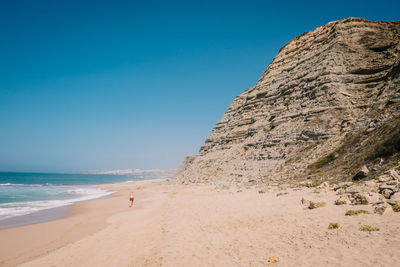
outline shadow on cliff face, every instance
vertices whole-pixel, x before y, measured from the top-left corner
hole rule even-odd
[[[329,180],[335,182],[351,180],[356,174],[362,166],[366,166],[370,171],[365,179],[372,179],[397,164],[400,159],[400,112],[388,121],[371,131],[360,131],[345,137],[340,147],[314,163],[308,166],[308,174],[312,176],[316,181],[324,181]]]
[[[392,156],[400,152],[400,125],[397,125],[397,127],[394,132],[394,133],[388,136],[382,141],[375,146],[373,151],[369,155],[368,159],[375,159],[380,157],[385,158]]]

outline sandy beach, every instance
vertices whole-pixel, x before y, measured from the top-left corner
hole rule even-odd
[[[400,213],[393,213],[385,215],[371,214],[363,214],[355,216],[345,216],[346,211],[352,209],[365,209],[372,212],[371,206],[336,206],[332,203],[337,197],[334,192],[317,194],[327,201],[327,205],[313,210],[305,209],[301,202],[302,197],[314,196],[310,189],[295,190],[290,189],[282,191],[272,190],[262,194],[258,193],[259,188],[240,189],[235,188],[219,189],[212,186],[200,185],[179,185],[163,180],[150,180],[145,181],[99,186],[115,192],[112,198],[98,200],[76,204],[72,208],[69,215],[61,219],[42,223],[0,230],[0,266],[209,266],[264,266],[268,265],[285,266],[319,266],[323,264],[330,266],[394,266],[400,262]],[[370,233],[358,230],[364,224],[379,227],[380,231]],[[130,209],[128,199],[130,190],[135,192],[135,206]],[[329,230],[328,225],[332,222],[340,223],[338,229]],[[271,256],[279,261],[275,263],[267,262]],[[276,196],[284,191],[288,194]]]

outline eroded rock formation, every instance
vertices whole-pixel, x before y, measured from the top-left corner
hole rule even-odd
[[[351,18],[332,22],[296,37],[281,49],[279,53],[267,68],[255,86],[236,97],[201,148],[198,155],[187,159],[181,171],[177,176],[178,181],[187,182],[214,182],[218,181],[242,183],[255,182],[285,181],[302,179],[308,166],[326,156],[340,146],[346,136],[359,131],[367,131],[372,132],[399,112],[400,100],[400,22],[374,22],[356,18]]]

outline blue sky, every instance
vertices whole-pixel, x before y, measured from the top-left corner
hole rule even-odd
[[[24,171],[69,172],[91,170],[137,168],[175,168],[188,155],[195,154],[236,95],[254,85],[264,70],[282,46],[298,35],[334,20],[350,17],[360,17],[371,20],[399,20],[400,4],[396,1],[275,1],[271,3],[266,1],[31,1],[0,1],[0,171]]]

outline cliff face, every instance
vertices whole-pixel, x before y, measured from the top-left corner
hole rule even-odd
[[[276,57],[267,68],[255,86],[236,97],[201,148],[199,154],[186,160],[177,176],[178,181],[187,182],[253,182],[286,181],[300,179],[312,173],[309,166],[332,153],[342,146],[345,139],[361,132],[372,134],[399,112],[400,100],[400,22],[375,22],[354,18],[329,23],[295,38],[282,48]],[[332,155],[335,159],[341,155]]]

